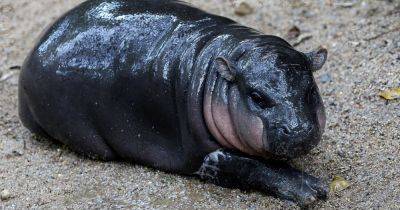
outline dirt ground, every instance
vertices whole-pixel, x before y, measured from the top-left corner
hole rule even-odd
[[[326,66],[315,75],[327,109],[328,122],[322,143],[310,154],[293,162],[297,167],[329,181],[336,175],[343,177],[350,183],[350,187],[342,191],[330,194],[328,201],[317,203],[314,208],[374,209],[400,209],[400,100],[386,101],[378,96],[379,91],[400,86],[400,0],[310,1],[246,0],[254,9],[253,13],[243,17],[235,15],[234,8],[238,1],[209,0],[200,1],[190,0],[193,4],[213,13],[224,15],[269,34],[285,37],[290,28],[297,26],[301,31],[300,38],[291,40],[299,50],[307,51],[321,45],[326,46],[330,54]],[[10,198],[0,202],[0,209],[51,208],[73,209],[102,208],[152,208],[253,209],[298,208],[289,202],[281,201],[257,192],[246,192],[234,189],[225,189],[190,178],[168,174],[132,164],[111,162],[106,163],[89,160],[78,156],[61,146],[33,136],[20,124],[17,114],[17,81],[19,70],[11,67],[20,65],[42,30],[49,24],[66,11],[81,2],[80,0],[0,0],[0,191],[10,191]]]

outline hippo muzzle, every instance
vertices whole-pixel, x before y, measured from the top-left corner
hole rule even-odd
[[[306,106],[299,104],[297,106],[285,107],[281,110],[279,112],[282,116],[277,116],[273,119],[268,119],[265,124],[268,125],[266,129],[266,139],[264,139],[265,146],[265,150],[278,157],[291,158],[295,158],[308,153],[312,149],[320,142],[325,126],[326,119],[324,107],[322,103],[322,99],[319,97],[319,93],[317,89],[314,89],[309,93],[311,98],[307,103]],[[311,107],[311,110],[307,111],[308,107],[307,106]]]

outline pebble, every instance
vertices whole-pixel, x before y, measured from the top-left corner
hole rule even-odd
[[[332,78],[330,74],[328,73],[324,74],[319,77],[320,82],[323,83],[327,83],[332,82]]]
[[[5,189],[2,191],[1,190],[0,196],[1,200],[5,201],[10,199],[11,198],[11,194],[9,190]]]
[[[254,10],[248,3],[244,2],[243,2],[236,8],[235,13],[235,14],[239,16],[243,16],[248,15],[254,12]]]
[[[24,153],[22,152],[24,151],[14,150],[13,149],[12,154],[15,156],[23,156]]]
[[[13,71],[6,73],[2,75],[1,74],[0,81],[1,82],[6,82],[12,85],[16,85],[18,84],[19,72],[17,71]]]

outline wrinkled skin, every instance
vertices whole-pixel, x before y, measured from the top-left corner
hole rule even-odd
[[[326,185],[318,179],[294,169],[282,162],[275,163],[274,158],[293,158],[308,153],[320,140],[325,124],[325,113],[312,72],[322,68],[328,54],[324,48],[306,54],[298,52],[282,39],[267,35],[240,25],[229,19],[210,14],[177,1],[145,0],[140,1],[118,0],[92,0],[82,4],[59,19],[43,35],[24,63],[19,82],[19,113],[22,123],[34,133],[62,142],[78,153],[94,158],[105,160],[126,160],[150,166],[165,171],[188,175],[194,175],[222,186],[257,189],[284,199],[293,200],[303,207],[327,195]]]
[[[211,131],[221,144],[228,148],[234,148],[251,155],[266,156],[272,155],[291,158],[305,154],[318,144],[325,126],[325,117],[324,108],[308,62],[307,56],[292,49],[266,49],[262,47],[253,46],[250,50],[241,53],[240,58],[235,61],[222,59],[213,67],[218,71],[228,71],[228,79],[216,76],[209,78],[206,88],[205,101],[205,114],[207,122]]]

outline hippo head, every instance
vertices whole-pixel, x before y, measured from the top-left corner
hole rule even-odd
[[[277,50],[258,48],[249,50],[234,59],[222,56],[216,58],[212,68],[217,72],[215,80],[209,82],[205,98],[205,116],[207,124],[212,134],[223,146],[239,150],[248,154],[266,157],[293,158],[307,153],[318,144],[324,131],[326,118],[323,103],[313,76],[313,72],[322,68],[327,58],[327,50],[322,48],[310,53],[302,53],[288,47]]]

